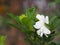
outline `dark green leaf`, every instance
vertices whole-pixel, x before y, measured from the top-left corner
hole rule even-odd
[[[36,10],[33,6],[32,8],[29,8],[26,12],[26,17],[27,15],[30,19],[35,20],[36,14]]]
[[[54,21],[59,17],[55,16],[53,16],[50,18],[50,22],[48,23],[53,24],[54,22]]]
[[[19,17],[14,15],[15,14],[9,13],[8,14],[9,16],[19,24],[20,22]]]
[[[53,24],[54,28],[60,27],[60,19],[56,19],[58,20],[55,20]]]
[[[20,29],[20,27],[15,24],[11,22],[7,22],[9,25],[14,27],[18,29]]]
[[[52,42],[48,45],[58,45],[54,42]]]
[[[60,27],[60,18],[59,20],[58,16],[52,16],[50,19],[50,24],[49,25],[51,30],[53,30],[57,28],[59,25]]]

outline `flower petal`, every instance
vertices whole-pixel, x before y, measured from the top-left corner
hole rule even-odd
[[[42,22],[40,21],[36,22],[36,24],[34,26],[34,28],[39,29],[43,26],[44,26]]]
[[[38,14],[37,14],[36,18],[39,20],[40,20],[40,16],[42,15]]]
[[[49,18],[50,17],[46,16],[45,21],[46,24],[49,24]]]
[[[44,34],[50,34],[51,32],[48,28],[44,27]]]
[[[47,37],[49,36],[47,34],[43,34]]]
[[[41,34],[41,30],[37,30],[37,34],[40,35]]]
[[[43,34],[43,33],[41,33],[40,35],[42,38]]]
[[[37,33],[41,38],[43,35],[43,34],[47,37],[49,36],[46,34],[50,34],[52,32],[44,25],[46,24],[44,23],[49,24],[49,21],[48,16],[44,17],[44,15],[37,14],[36,18],[40,21],[36,22],[36,25],[35,23],[34,28],[38,29],[37,32]]]
[[[41,37],[43,36],[43,32],[40,31],[42,30],[37,30],[37,34]]]

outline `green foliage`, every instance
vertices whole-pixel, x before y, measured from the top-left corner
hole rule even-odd
[[[14,28],[20,29],[18,26],[13,23],[9,21],[7,23],[11,26],[16,27]]]
[[[9,13],[8,12],[8,16],[12,18],[16,23],[14,23],[11,21],[6,22],[11,26],[12,26],[20,30],[23,30],[19,17],[14,15],[15,14]]]
[[[49,26],[50,24],[50,29],[53,30],[59,27],[60,25],[60,18],[57,16],[51,16],[49,22],[50,22]]]
[[[52,42],[48,45],[58,45],[54,42]]]
[[[20,18],[20,21],[23,25],[24,27],[25,25],[26,29],[33,30],[33,27],[32,20],[31,20],[27,17],[23,17],[25,18],[21,19],[22,15]]]
[[[36,10],[33,6],[32,8],[29,8],[26,12],[26,16],[33,20],[35,20],[36,14]]]
[[[14,16],[14,14],[10,13],[8,13],[9,16],[16,21],[17,24],[13,24],[15,23],[9,21],[8,24],[18,29],[21,29],[22,28],[22,31],[24,31],[26,35],[26,37],[28,37],[29,42],[33,43],[34,41],[33,37],[34,39],[34,31],[35,31],[33,27],[33,26],[35,22],[36,13],[35,8],[31,8],[27,10],[26,14],[24,14],[18,17],[19,16]],[[32,42],[30,41],[33,40]],[[18,27],[22,27],[20,28]],[[32,33],[33,31],[33,35]]]
[[[18,23],[19,23],[19,17],[14,15],[15,14],[9,13],[7,14]]]
[[[33,26],[37,20],[36,17],[36,13],[37,15],[36,10],[35,8],[29,8],[26,12],[26,13],[19,16],[14,16],[14,14],[10,13],[8,15],[17,22],[15,23],[14,23],[10,21],[7,22],[8,24],[20,30],[21,29],[26,35],[26,39],[24,40],[28,40],[26,41],[30,42],[31,45],[37,45],[42,44],[40,45],[45,45],[45,43],[49,43],[49,42],[53,40],[56,34],[55,31],[56,28],[60,26],[60,17],[56,16],[51,16],[49,22],[49,24],[47,25],[51,31],[51,32],[50,36],[49,34],[47,38],[44,34],[43,37],[38,36],[36,32],[37,32],[36,28],[35,30]],[[52,44],[55,45],[55,43],[51,43],[50,45]],[[47,45],[48,45],[49,44],[47,44]]]
[[[21,15],[20,17],[16,16],[13,15],[15,14],[9,13],[8,15],[17,22],[18,25],[17,26],[13,23],[8,22],[10,23],[9,24],[15,27],[16,28],[19,24],[19,27],[21,27],[25,30],[30,29],[28,30],[33,30],[33,27],[34,21],[33,21],[35,17],[35,11],[36,13],[35,8],[31,8],[27,10],[26,15]],[[24,18],[24,16],[25,16],[25,17]],[[22,25],[24,26],[21,26]]]

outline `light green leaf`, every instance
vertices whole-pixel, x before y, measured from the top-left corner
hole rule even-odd
[[[23,27],[27,28],[29,30],[33,30],[33,24],[31,19],[30,21],[30,18],[24,15],[22,15],[19,17],[21,24],[22,22]]]
[[[4,45],[5,43],[6,36],[0,35],[0,45]]]
[[[28,17],[24,14],[20,15],[22,16],[19,16],[20,21],[21,20],[26,17]]]

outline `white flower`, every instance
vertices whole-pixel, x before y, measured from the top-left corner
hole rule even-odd
[[[45,22],[47,24],[49,24],[49,20],[47,15],[46,17],[43,15],[37,14],[36,18],[40,21],[36,22],[36,25],[35,23],[34,28],[38,29],[37,32],[38,35],[42,37],[43,35],[44,34],[47,38],[48,36],[46,35],[51,33],[51,31],[45,26]]]

